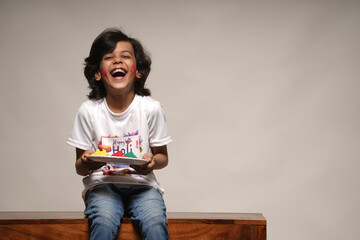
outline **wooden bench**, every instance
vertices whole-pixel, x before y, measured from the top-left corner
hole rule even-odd
[[[266,240],[266,220],[261,213],[191,213],[167,212],[169,223],[168,228],[171,240],[215,240],[229,239],[234,240]],[[89,239],[88,223],[82,212],[0,212],[0,239],[54,240],[75,239]],[[141,240],[134,228],[129,218],[124,218],[117,239],[126,240]]]

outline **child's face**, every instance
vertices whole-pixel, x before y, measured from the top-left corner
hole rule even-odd
[[[140,75],[136,69],[136,61],[134,51],[132,46],[130,42],[123,41],[119,41],[116,46],[113,52],[104,55],[101,61],[100,66],[100,71],[95,74],[95,78],[98,82],[102,79],[107,93],[122,93],[120,94],[131,92],[129,91],[134,91],[134,85],[135,77],[140,78]]]

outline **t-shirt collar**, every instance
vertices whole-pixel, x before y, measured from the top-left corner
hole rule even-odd
[[[131,113],[132,113],[135,107],[134,108],[135,103],[138,98],[138,95],[135,94],[134,98],[129,106],[124,112],[120,113],[114,113],[114,112],[110,110],[106,101],[106,98],[104,98],[103,104],[105,108],[105,110],[109,112],[110,114],[111,115],[116,118],[119,119],[125,118],[127,116]]]

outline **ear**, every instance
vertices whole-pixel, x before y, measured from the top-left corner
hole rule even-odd
[[[137,79],[138,77],[138,79],[142,77],[141,73],[137,70],[136,69],[136,74],[135,75]]]
[[[99,71],[95,73],[95,80],[100,81],[101,79],[101,73]]]

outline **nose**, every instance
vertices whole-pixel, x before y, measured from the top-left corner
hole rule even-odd
[[[115,55],[113,64],[117,64],[122,63],[122,58],[120,56],[116,56]]]

